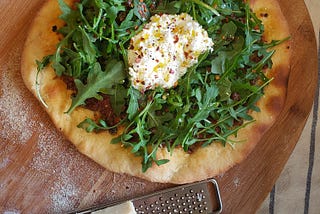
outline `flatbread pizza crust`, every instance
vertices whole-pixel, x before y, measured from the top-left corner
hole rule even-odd
[[[65,135],[68,140],[74,144],[79,151],[109,170],[118,173],[124,173],[143,178],[154,182],[187,183],[210,178],[226,171],[246,158],[256,145],[267,130],[271,127],[285,102],[287,84],[290,68],[290,53],[289,42],[285,42],[276,47],[276,53],[273,57],[273,69],[267,74],[275,78],[266,88],[264,97],[257,103],[262,112],[255,112],[250,114],[257,120],[239,131],[237,138],[232,139],[242,142],[236,144],[232,147],[228,144],[225,148],[219,143],[214,143],[204,148],[200,148],[190,154],[185,152],[181,149],[176,149],[171,156],[164,148],[158,150],[157,157],[170,159],[169,163],[160,166],[154,165],[143,174],[141,167],[141,158],[135,156],[127,149],[118,144],[110,144],[111,139],[115,137],[107,132],[95,133],[87,133],[84,129],[76,128],[78,124],[88,117],[93,117],[94,112],[80,107],[76,108],[71,114],[65,114],[71,103],[71,91],[67,89],[66,85],[61,79],[57,77],[53,69],[49,66],[39,73],[38,78],[41,96],[47,105],[45,109],[57,128]],[[51,0],[46,2],[35,18],[26,41],[23,54],[21,71],[23,79],[27,87],[38,99],[36,82],[37,70],[36,60],[41,60],[44,56],[54,53],[56,45],[62,37],[52,30],[53,26],[62,26],[63,22],[58,19],[60,11],[57,1]],[[265,32],[264,39],[268,42],[285,38],[289,36],[289,30],[286,21],[276,0],[256,0],[251,2],[251,8],[265,24]],[[69,5],[73,2],[68,0]]]

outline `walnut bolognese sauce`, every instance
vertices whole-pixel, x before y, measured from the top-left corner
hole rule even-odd
[[[117,133],[117,129],[116,124],[117,124],[122,120],[123,120],[125,116],[124,113],[126,109],[122,109],[121,113],[119,116],[115,114],[110,101],[110,97],[108,95],[102,94],[101,93],[102,98],[103,99],[99,100],[95,98],[90,98],[85,101],[84,109],[85,108],[86,108],[95,112],[96,112],[94,119],[94,121],[102,120],[106,121],[107,125],[115,128],[109,129],[110,134],[115,134]],[[77,91],[77,88],[74,82],[74,78],[69,76],[64,75],[60,77],[65,83],[67,87],[67,89],[73,91],[72,96],[76,95]]]

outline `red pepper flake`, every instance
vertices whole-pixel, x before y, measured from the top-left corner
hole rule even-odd
[[[146,5],[144,3],[142,6],[144,12],[146,13],[147,11]]]
[[[138,13],[142,16],[140,17],[145,17],[145,15],[142,10],[138,10]]]
[[[139,56],[135,59],[135,63],[140,63],[141,61],[141,57]]]
[[[128,6],[130,7],[134,7],[132,0],[128,0],[127,3]]]
[[[179,40],[179,36],[178,35],[174,35],[174,43],[177,43]]]
[[[170,67],[169,72],[170,74],[174,74],[174,70],[171,68]]]

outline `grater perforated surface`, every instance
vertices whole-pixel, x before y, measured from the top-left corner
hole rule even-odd
[[[140,214],[177,214],[184,213],[197,214],[221,212],[222,208],[221,200],[219,190],[217,184],[215,180],[211,180],[199,183],[180,186],[167,190],[159,192],[140,198],[132,200],[137,213]]]
[[[190,184],[183,185],[168,189],[144,196],[130,200],[134,207],[137,214],[195,214],[220,213],[222,210],[222,202],[218,185],[216,180],[213,179],[204,181]],[[91,208],[77,212],[72,212],[72,214],[84,214],[95,213],[100,211],[104,211],[104,208],[117,207],[123,203],[115,203],[109,206],[105,205]],[[102,213],[108,213],[107,211]]]

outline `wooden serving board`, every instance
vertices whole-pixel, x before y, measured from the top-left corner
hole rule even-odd
[[[44,1],[40,0],[0,0],[0,24],[1,28],[0,35],[0,212],[27,213],[62,213],[91,206],[130,198],[172,186],[168,184],[151,183],[137,178],[109,172],[79,153],[55,128],[38,102],[24,86],[20,73],[20,60],[24,42],[31,22]],[[275,182],[294,148],[307,119],[313,102],[317,78],[317,60],[316,43],[311,22],[303,0],[279,0],[290,27],[293,53],[289,83],[288,94],[284,109],[273,126],[266,134],[246,160],[222,175],[216,177],[220,186],[224,209],[224,213],[251,213],[257,210]]]

